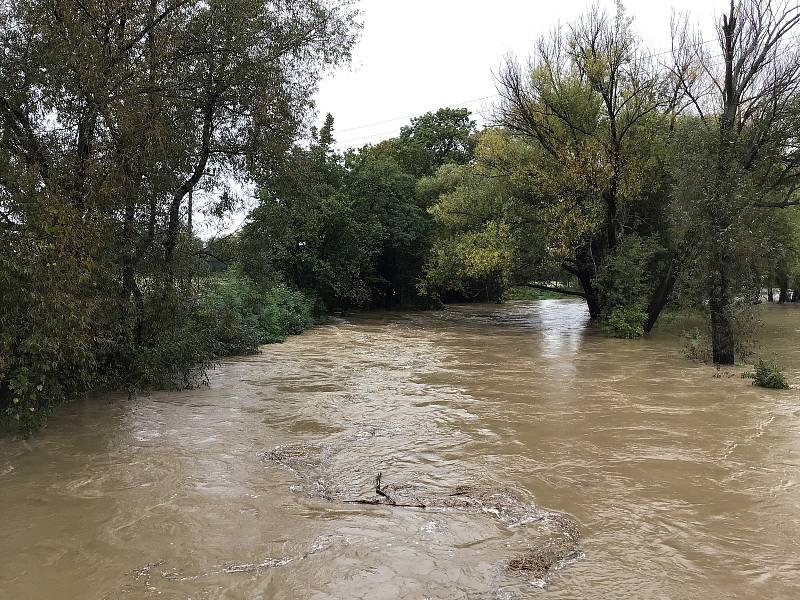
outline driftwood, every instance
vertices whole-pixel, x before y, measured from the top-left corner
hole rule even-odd
[[[533,507],[516,489],[481,485],[459,485],[444,492],[428,490],[411,484],[395,483],[383,484],[381,471],[374,478],[374,496],[352,498],[327,477],[329,447],[323,444],[296,444],[277,447],[265,454],[266,458],[290,468],[305,482],[304,491],[312,497],[345,504],[421,509],[436,511],[452,511],[487,515],[510,527],[516,527],[536,523],[549,536],[513,557],[505,565],[510,572],[521,573],[541,579],[562,566],[583,556],[578,546],[581,534],[577,525],[569,516]]]
[[[367,505],[386,505],[398,507],[413,508],[426,508],[426,505],[421,503],[403,503],[395,501],[387,492],[386,489],[381,487],[382,472],[379,472],[375,479],[375,492],[378,498],[370,499],[364,499],[342,500],[343,503]]]

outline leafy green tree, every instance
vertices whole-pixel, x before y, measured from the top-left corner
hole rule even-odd
[[[379,143],[374,148],[373,152],[386,156],[396,161],[405,172],[416,177],[431,176],[437,168],[445,164],[467,164],[472,158],[475,146],[476,122],[472,120],[470,111],[465,108],[442,108],[434,112],[430,112],[412,119],[410,124],[401,128],[399,137]]]
[[[524,177],[515,179],[496,169],[485,157],[503,136],[499,131],[487,130],[478,137],[476,162],[464,165],[451,164],[440,167],[435,176],[421,179],[418,185],[418,192],[423,204],[430,205],[429,211],[436,225],[431,252],[426,265],[425,277],[420,286],[422,292],[428,296],[461,299],[499,300],[508,286],[528,283],[534,275],[531,268],[540,269],[545,258],[544,239],[541,229],[542,223],[530,218],[523,198],[530,192],[528,180]]]
[[[333,151],[333,119],[329,116],[309,148],[295,147],[287,166],[279,176],[264,181],[260,190],[260,202],[242,233],[240,255],[248,273],[260,280],[282,278],[316,295],[329,311],[357,306],[388,306],[415,301],[417,281],[426,250],[429,220],[417,201],[415,178],[403,171],[394,159],[370,147],[342,156]]]
[[[352,199],[344,191],[345,168],[342,157],[333,151],[333,119],[329,114],[325,125],[314,137],[309,148],[294,147],[285,166],[278,175],[271,177],[260,186],[258,206],[252,211],[239,237],[238,256],[246,271],[258,281],[269,282],[284,280],[315,295],[323,303],[320,309],[337,310],[365,304],[370,298],[369,280],[372,276],[372,266],[376,252],[368,226],[364,222]]]
[[[567,29],[558,30],[538,43],[536,52],[526,68],[509,59],[499,75],[498,86],[502,98],[496,121],[513,138],[530,146],[527,164],[504,158],[500,147],[494,159],[498,166],[506,168],[509,175],[530,177],[534,191],[527,201],[535,217],[548,225],[544,229],[552,259],[580,283],[592,318],[605,318],[614,307],[597,284],[605,262],[618,253],[625,237],[633,232],[640,238],[649,238],[644,246],[656,252],[646,262],[653,271],[646,279],[655,283],[647,292],[644,304],[649,315],[641,329],[649,329],[664,306],[671,286],[668,251],[672,241],[662,207],[669,198],[663,155],[676,101],[666,81],[642,55],[639,41],[632,33],[630,20],[620,6],[613,17],[596,8]],[[606,268],[604,278],[606,288],[610,271]]]
[[[371,243],[377,250],[370,286],[372,290],[372,303],[381,306],[390,306],[413,303],[416,296],[416,285],[428,245],[429,220],[417,201],[415,177],[405,173],[395,161],[379,156],[375,156],[368,150],[348,158],[348,170],[344,187],[362,223],[366,224],[370,232]]]

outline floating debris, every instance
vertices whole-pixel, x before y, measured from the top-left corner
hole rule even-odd
[[[382,484],[383,474],[378,472],[374,482],[373,495],[362,496],[333,484],[325,477],[331,448],[318,444],[303,443],[279,446],[265,454],[265,458],[291,469],[305,483],[291,488],[331,502],[447,512],[475,513],[488,515],[510,528],[527,526],[536,523],[540,538],[543,531],[546,535],[543,542],[511,559],[506,566],[510,572],[528,574],[539,580],[568,563],[583,556],[579,548],[580,530],[574,520],[564,514],[541,509],[531,504],[520,491],[512,488],[480,485],[459,485],[444,491],[430,491],[419,485],[400,483]],[[345,476],[337,480],[348,480]]]

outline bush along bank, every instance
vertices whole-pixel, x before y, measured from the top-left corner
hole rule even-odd
[[[121,331],[136,331],[135,336],[115,336],[101,310],[95,311],[87,327],[75,327],[70,315],[64,315],[59,326],[6,328],[0,344],[0,427],[29,433],[39,428],[59,404],[90,392],[126,390],[130,393],[155,389],[183,389],[205,384],[207,372],[226,356],[257,353],[260,345],[280,342],[313,326],[319,315],[315,298],[285,285],[259,286],[235,268],[227,272],[204,277],[194,282],[191,294],[184,288],[180,297],[162,297],[155,292],[141,300],[146,318],[139,327],[117,327]],[[98,331],[112,333],[99,336]]]

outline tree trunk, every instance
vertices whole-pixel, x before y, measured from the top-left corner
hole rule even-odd
[[[789,286],[788,275],[785,273],[778,273],[777,281],[779,288],[779,296],[778,303],[783,304],[787,302],[789,298],[788,295],[788,284]]]
[[[722,111],[719,122],[719,147],[717,157],[717,179],[714,197],[708,207],[708,224],[711,230],[713,251],[710,257],[710,273],[709,306],[711,319],[712,341],[712,356],[714,364],[733,365],[735,357],[735,332],[733,316],[733,292],[727,270],[731,268],[729,258],[730,254],[727,228],[731,220],[730,213],[735,200],[734,159],[732,152],[736,131],[735,125],[740,99],[736,92],[734,70],[737,18],[732,0],[729,15],[723,15],[721,38],[723,43],[724,77]]]
[[[568,265],[562,263],[562,268],[572,275],[576,277],[583,291],[589,313],[592,320],[598,319],[601,315],[601,306],[597,288],[594,284],[594,280],[596,276],[596,264],[601,260],[600,251],[595,252],[594,247],[597,244],[597,240],[576,249],[574,264]]]
[[[190,190],[188,196],[187,219],[187,229],[190,239],[193,234],[193,190]]]
[[[577,273],[577,277],[582,287],[591,319],[594,320],[601,316],[601,308],[597,290],[593,282],[593,273],[584,269],[579,269]]]
[[[714,364],[733,365],[735,357],[735,332],[732,307],[733,305],[728,282],[722,263],[717,263],[719,266],[712,275],[712,284],[709,295],[709,305],[711,316],[712,342],[712,356]]]
[[[644,328],[645,333],[649,333],[652,329],[666,304],[676,283],[678,270],[676,266],[676,261],[674,258],[670,263],[669,267],[657,289],[654,292],[647,309],[648,318]]]
[[[769,303],[773,303],[774,301],[774,289],[770,284],[767,289],[767,299]]]

